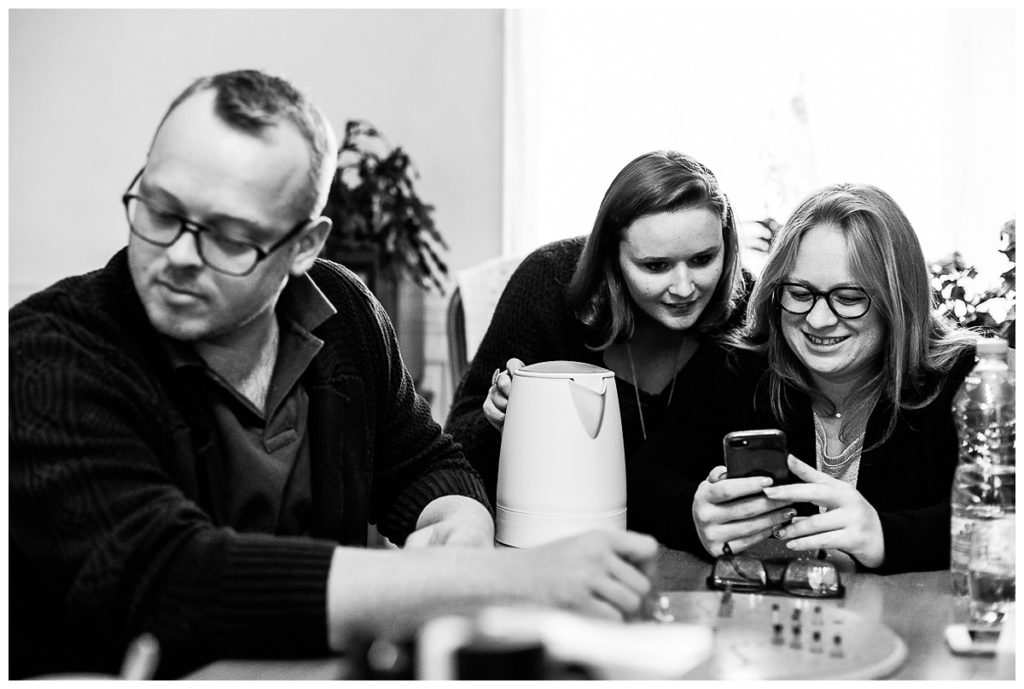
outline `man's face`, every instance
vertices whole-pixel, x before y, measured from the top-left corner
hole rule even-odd
[[[235,129],[221,121],[213,111],[214,91],[206,90],[191,96],[169,115],[156,135],[138,190],[138,195],[190,220],[214,228],[242,228],[247,239],[267,249],[301,220],[293,202],[308,182],[309,159],[303,139],[295,127],[286,121],[255,135]],[[278,297],[295,265],[296,243],[290,241],[259,263],[251,273],[241,278],[218,273],[202,263],[193,234],[183,233],[173,245],[161,248],[131,234],[127,253],[133,282],[153,326],[163,335],[183,341],[216,343],[229,346],[254,328],[267,327]]]

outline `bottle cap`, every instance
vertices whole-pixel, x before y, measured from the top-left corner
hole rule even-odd
[[[1002,354],[1007,352],[1008,348],[1008,343],[1005,339],[979,337],[976,342],[977,352],[979,356],[995,354]]]

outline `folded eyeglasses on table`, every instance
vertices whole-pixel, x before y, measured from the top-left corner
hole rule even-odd
[[[828,561],[824,549],[818,550],[814,557],[804,556],[788,561],[784,565],[772,566],[756,558],[733,553],[728,543],[723,546],[723,554],[715,560],[712,571],[706,581],[708,587],[712,589],[746,593],[752,592],[779,593],[812,598],[842,598],[846,590],[841,582],[839,572],[833,563]]]

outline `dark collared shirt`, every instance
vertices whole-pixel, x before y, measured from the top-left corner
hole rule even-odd
[[[280,330],[279,349],[267,396],[265,411],[259,409],[208,366],[192,347],[185,343],[166,340],[174,368],[199,367],[204,371],[206,384],[203,393],[209,401],[226,462],[223,474],[229,490],[218,498],[217,512],[223,522],[239,531],[294,535],[308,533],[311,498],[309,442],[307,437],[308,395],[300,383],[300,378],[323,345],[323,341],[312,334],[312,330],[337,312],[308,276],[292,277],[282,293],[276,312]]]

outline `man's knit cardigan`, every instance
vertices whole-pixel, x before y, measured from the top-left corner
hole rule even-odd
[[[308,420],[313,512],[308,535],[238,533],[219,518],[216,497],[231,489],[223,484],[218,440],[199,383],[184,371],[174,372],[135,292],[123,249],[101,270],[61,281],[10,310],[10,643],[12,676],[60,671],[115,671],[130,639],[144,631],[156,633],[162,648],[161,676],[174,676],[217,657],[321,655],[327,651],[326,578],[335,544],[365,545],[368,521],[396,543],[404,543],[424,505],[444,494],[462,494],[487,502],[479,478],[431,416],[427,403],[416,394],[386,313],[352,272],[321,260],[308,273],[338,311],[313,332],[326,343],[301,379],[310,399]]]

